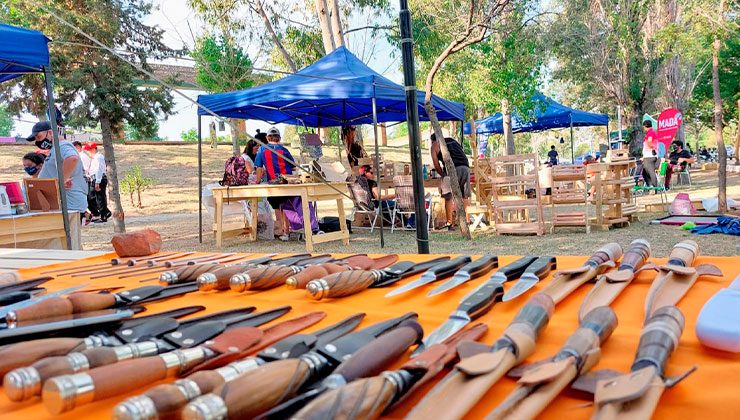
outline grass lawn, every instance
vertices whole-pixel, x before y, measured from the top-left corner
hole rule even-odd
[[[216,251],[214,238],[209,230],[211,218],[204,211],[204,243],[198,243],[197,154],[196,145],[178,146],[152,146],[116,145],[116,154],[120,175],[136,164],[140,165],[144,174],[156,179],[156,185],[143,195],[143,209],[135,209],[126,197],[122,197],[127,227],[130,231],[148,226],[162,233],[166,250],[183,250]],[[463,240],[457,232],[430,232],[430,246],[432,253],[451,254],[457,253],[476,254],[486,253],[517,255],[528,254],[589,255],[605,242],[616,241],[624,247],[637,238],[647,238],[651,243],[654,256],[665,257],[676,242],[689,238],[698,242],[702,253],[708,255],[737,255],[740,251],[738,237],[726,235],[693,235],[673,226],[651,225],[647,222],[665,214],[640,213],[640,221],[628,227],[606,231],[594,231],[587,235],[582,229],[564,230],[538,237],[530,236],[500,236],[490,233],[477,234],[472,242]],[[352,236],[349,248],[339,242],[317,245],[317,251],[352,253],[416,253],[415,232],[385,232],[385,248],[381,249],[379,232],[369,233],[358,228]],[[251,244],[243,237],[226,239],[224,251],[260,252],[294,252],[306,250],[302,242],[259,241]],[[29,146],[2,146],[0,152],[0,180],[17,180],[23,176],[21,156],[33,148]],[[669,201],[679,192],[688,192],[692,198],[716,195],[716,172],[694,171],[692,175],[693,188],[678,187],[669,194]],[[204,183],[216,182],[221,179],[224,161],[230,154],[230,146],[220,146],[215,150],[204,146]],[[85,249],[112,249],[109,242],[113,232],[112,222],[104,224],[93,224],[83,229],[83,242]],[[407,148],[381,148],[384,159],[396,161],[408,160]],[[728,180],[728,196],[740,196],[740,174],[730,174]],[[319,216],[335,214],[329,206],[319,206]],[[656,201],[656,196],[639,197],[638,204]],[[428,151],[424,150],[424,161],[429,162]],[[335,148],[324,153],[337,153]],[[346,207],[351,209],[351,203],[347,200]]]

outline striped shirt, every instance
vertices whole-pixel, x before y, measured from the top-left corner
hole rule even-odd
[[[272,180],[283,174],[292,174],[294,166],[284,159],[287,158],[292,161],[295,160],[287,148],[279,144],[269,144],[265,146],[261,146],[256,156],[255,162],[255,166],[265,168],[268,180]]]

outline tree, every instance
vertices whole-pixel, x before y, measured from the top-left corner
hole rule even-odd
[[[33,2],[21,0],[8,0],[5,8],[0,8],[0,13],[10,13],[29,23],[57,42],[51,44],[51,63],[54,73],[58,100],[67,111],[67,119],[71,126],[93,126],[100,125],[105,153],[111,196],[114,203],[113,219],[115,232],[125,232],[124,214],[120,199],[118,175],[113,140],[123,138],[123,129],[126,122],[141,130],[156,124],[158,116],[171,114],[173,102],[171,94],[163,88],[142,87],[135,82],[143,77],[131,64],[118,58],[102,48],[90,46],[94,39],[111,48],[126,51],[129,59],[150,71],[148,60],[172,57],[179,53],[163,45],[161,29],[144,24],[142,20],[150,13],[151,3],[146,0],[89,0],[82,2],[62,3],[52,0],[40,0]],[[27,78],[22,81],[19,92],[23,92],[29,82]]]
[[[14,122],[5,106],[0,106],[0,136],[10,136],[12,131],[14,128]]]
[[[581,102],[609,112],[608,104],[615,103],[624,109],[625,117],[631,129],[629,143],[630,152],[634,157],[641,149],[641,117],[654,101],[658,87],[657,83],[661,59],[654,49],[656,29],[662,24],[660,12],[652,7],[658,3],[647,0],[561,0],[562,10],[551,26],[550,36],[553,40],[553,48],[558,64],[554,74],[555,78],[577,86]]]
[[[125,138],[129,140],[136,141],[158,141],[162,139],[158,135],[159,128],[159,124],[156,120],[153,124],[148,126],[142,127],[137,127],[127,123],[124,126]]]
[[[721,37],[722,33],[718,31],[714,35],[712,46],[712,87],[714,103],[714,130],[718,156],[719,165],[718,176],[718,211],[721,213],[727,213],[726,178],[727,154],[723,138],[723,127],[724,129],[722,100],[720,88],[719,69],[719,58],[722,44]],[[720,0],[719,8],[717,10],[717,20],[721,31],[724,23],[724,17],[726,2],[725,0]]]
[[[425,109],[435,134],[439,141],[445,167],[449,169],[448,174],[452,188],[452,193],[457,211],[457,220],[464,238],[471,239],[465,207],[453,162],[445,143],[443,133],[432,104],[432,100],[435,78],[448,58],[472,45],[482,42],[490,35],[492,27],[510,4],[509,0],[479,1],[462,1],[416,0],[412,4],[412,9],[418,10],[422,21],[426,21],[428,25],[444,22],[444,26],[437,26],[439,34],[439,44],[445,46],[437,53],[425,79]]]

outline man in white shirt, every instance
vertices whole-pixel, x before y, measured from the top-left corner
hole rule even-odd
[[[83,172],[86,176],[89,171],[90,166],[91,162],[91,158],[83,150],[83,144],[79,141],[74,141],[72,143],[80,156],[80,160],[82,164],[83,168]]]
[[[92,187],[96,205],[94,209],[90,209],[94,216],[100,216],[99,222],[106,222],[111,215],[107,205],[107,196],[106,192],[108,180],[106,174],[106,166],[105,157],[98,150],[96,142],[87,142],[83,149],[92,155],[89,169],[87,175],[90,180]]]

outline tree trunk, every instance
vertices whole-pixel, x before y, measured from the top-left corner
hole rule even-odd
[[[722,100],[720,92],[719,69],[719,56],[721,45],[719,37],[715,36],[713,43],[712,66],[712,80],[714,104],[714,132],[716,141],[719,167],[718,172],[718,192],[719,206],[718,211],[722,214],[727,212],[726,185],[726,173],[727,159],[725,146],[723,138],[723,117]],[[720,11],[724,8],[720,7]]]
[[[109,197],[113,200],[113,206],[112,217],[114,228],[114,232],[119,233],[126,233],[124,213],[120,195],[117,167],[115,157],[113,141],[113,130],[111,122],[109,118],[101,113],[99,119],[101,126],[103,144],[107,169],[106,173],[109,181],[108,186],[110,189]]]
[[[255,0],[252,4],[254,10],[259,14],[262,19],[266,29],[274,45],[276,46],[283,58],[287,63],[293,72],[299,71],[292,57],[284,47],[273,26],[264,8],[261,0]]]
[[[231,133],[232,147],[232,151],[234,156],[240,155],[239,142],[239,131],[237,126],[239,121],[238,119],[230,118],[229,121],[229,125]]]
[[[512,155],[516,154],[514,139],[512,130],[512,126],[510,104],[508,99],[502,99],[501,103],[503,120],[503,126],[505,146],[505,155]]]
[[[380,123],[379,126],[379,132],[380,130],[379,136],[381,139],[381,145],[385,147],[388,145],[387,130],[385,123]],[[740,106],[740,101],[739,104]]]
[[[211,142],[210,147],[216,150],[218,141],[216,127],[216,123],[212,120],[209,125],[209,137]]]
[[[641,110],[633,109],[631,112],[629,106],[626,109],[626,115],[629,125],[630,130],[629,135],[630,141],[628,146],[629,156],[637,158],[641,157],[642,143],[644,136],[642,128],[641,119],[642,114]],[[657,130],[657,127],[653,128]]]
[[[734,152],[733,154],[736,164],[740,163],[740,99],[737,103],[738,115],[738,122],[736,125],[736,133],[734,145]]]
[[[345,46],[344,37],[344,33],[341,21],[340,9],[338,4],[338,0],[328,0],[328,5],[330,9],[331,22],[331,26],[333,33],[333,38],[335,47]]]
[[[326,0],[315,0],[315,6],[320,26],[325,54],[328,54],[333,51],[336,47],[334,43],[333,36],[332,27],[328,13],[328,9]]]

